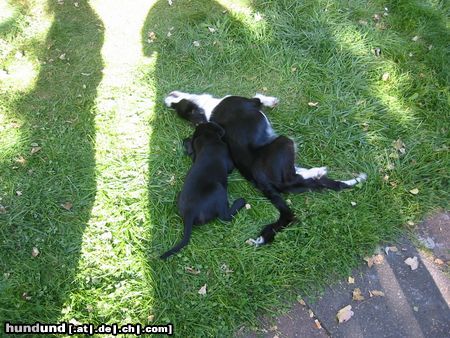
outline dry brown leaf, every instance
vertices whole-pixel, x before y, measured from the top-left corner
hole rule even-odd
[[[206,295],[207,291],[207,284],[205,284],[199,289],[198,294],[202,295]]]
[[[308,310],[310,318],[313,318],[314,316],[314,314],[312,310],[310,309]]]
[[[413,256],[415,257],[408,257],[404,262],[408,265],[410,266],[411,270],[416,270],[418,268],[419,264],[417,256]]]
[[[316,320],[314,321],[317,329],[322,329],[321,323],[320,323],[318,319],[314,319]]]
[[[192,268],[194,267],[186,266],[185,268],[185,272],[191,274],[196,275],[200,274],[200,270],[196,269]]]
[[[348,321],[354,314],[354,312],[350,310],[352,309],[351,305],[348,305],[338,311],[337,316],[339,323],[342,323]]]
[[[150,323],[151,322],[153,321],[155,316],[152,314],[148,316],[147,319]]]
[[[27,161],[24,157],[20,155],[15,161],[15,162],[19,164],[24,165],[28,162]]]
[[[361,292],[362,291],[358,288],[356,288],[353,290],[352,299],[356,301],[361,301],[365,299]]]
[[[366,261],[369,268],[373,266],[371,265],[378,265],[383,264],[384,258],[381,254],[377,254],[370,257],[365,257],[364,260]]]
[[[373,290],[369,291],[370,298],[371,297],[383,297],[385,296],[384,292],[377,290]]]
[[[317,102],[308,102],[308,106],[313,107],[317,107],[319,103]]]
[[[349,276],[348,279],[348,284],[354,284],[355,283],[355,279],[351,276]]]
[[[69,201],[66,202],[62,204],[61,203],[61,207],[68,211],[69,211],[73,208],[73,204]]]
[[[32,250],[32,257],[37,257],[40,253],[37,247],[33,247]]]
[[[302,306],[306,306],[306,304],[304,300],[299,296],[298,295],[297,300]]]
[[[411,189],[409,192],[414,195],[417,195],[419,193],[419,189],[417,188],[413,188],[415,189]]]
[[[445,262],[441,259],[437,258],[433,261],[438,265],[443,265],[444,263]]]

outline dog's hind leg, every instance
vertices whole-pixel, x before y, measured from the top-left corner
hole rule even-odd
[[[276,233],[280,231],[289,225],[295,218],[294,214],[282,197],[276,190],[271,187],[264,187],[258,186],[266,197],[270,200],[272,204],[276,207],[280,214],[278,220],[272,223],[265,226],[256,240],[250,239],[253,244],[257,246],[264,244],[269,243],[273,241]]]
[[[224,221],[231,221],[233,216],[235,216],[237,212],[243,208],[245,206],[246,202],[243,198],[238,198],[240,199],[235,200],[232,205],[228,209],[228,205],[225,211],[224,209],[219,217],[219,218]]]
[[[331,179],[326,176],[322,176],[318,178],[305,178],[301,175],[297,175],[295,180],[291,182],[284,184],[278,188],[283,192],[298,193],[309,191],[320,190],[325,189],[329,189],[337,191],[344,189],[349,188],[357,184],[366,180],[368,176],[364,173],[360,173],[356,178],[344,181],[336,180]]]

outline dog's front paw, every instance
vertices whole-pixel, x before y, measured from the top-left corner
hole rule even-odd
[[[186,93],[185,93],[178,91],[172,91],[164,100],[165,105],[170,108],[172,105],[172,103],[178,103],[183,97]]]
[[[275,97],[267,96],[257,93],[254,97],[259,99],[264,106],[271,108],[275,107],[279,103],[279,99]]]
[[[264,238],[261,236],[256,239],[253,239],[251,238],[246,241],[247,244],[257,247],[262,245],[265,244]]]

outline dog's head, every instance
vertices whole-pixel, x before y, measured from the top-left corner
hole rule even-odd
[[[177,91],[173,91],[166,97],[164,101],[166,106],[171,108],[175,110],[179,116],[191,122],[195,125],[208,122],[203,109],[191,99],[189,94]]]
[[[225,135],[225,130],[219,125],[215,123],[211,122],[201,123],[197,125],[193,135],[191,138],[186,138],[183,142],[186,152],[194,161],[196,152],[200,151],[205,145],[212,143],[217,143],[219,140],[222,144],[221,138]]]

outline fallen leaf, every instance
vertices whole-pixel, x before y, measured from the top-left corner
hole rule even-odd
[[[15,158],[15,162],[22,165],[25,165],[27,161],[26,160],[23,156],[19,156],[16,160]]]
[[[378,47],[373,50],[374,55],[378,57],[381,56],[381,48]]]
[[[349,276],[348,279],[348,284],[354,284],[355,280],[353,277]]]
[[[65,60],[66,58],[66,54],[64,53],[60,55],[59,58],[61,60]]]
[[[357,203],[353,201],[350,202],[350,203],[353,207],[357,205]]]
[[[433,261],[438,265],[443,265],[444,263],[445,262],[441,259],[437,258]]]
[[[302,296],[297,296],[297,300],[302,306],[306,306],[306,305],[305,301],[300,297]]]
[[[200,274],[200,270],[196,269],[192,268],[194,267],[187,266],[186,268],[185,266],[185,272],[191,274],[196,275]]]
[[[296,72],[297,70],[297,68],[296,67],[292,67],[291,70],[291,72]]]
[[[414,36],[411,40],[415,42],[417,42],[419,40],[419,36],[415,35],[417,36]]]
[[[153,31],[149,31],[151,32],[148,32],[147,37],[148,35],[148,40],[146,40],[150,43],[153,43],[157,38],[155,33]]]
[[[352,295],[352,299],[356,301],[361,301],[365,299],[363,295],[361,294],[361,290],[359,288],[355,288],[353,291]]]
[[[246,205],[245,203],[245,207],[247,210],[251,209],[251,205],[247,203]]]
[[[365,26],[369,23],[365,20],[362,20],[362,19],[358,21],[359,24]]]
[[[314,319],[316,320],[314,321],[317,329],[322,329],[321,323],[320,323],[318,319]]]
[[[22,196],[23,195],[22,191],[16,191],[16,195],[18,196]]]
[[[374,14],[372,17],[375,22],[379,22],[381,20],[381,16],[378,14]]]
[[[173,4],[173,1],[172,0],[168,0],[169,7],[170,6],[174,5]]]
[[[215,28],[211,27],[208,27],[208,30],[212,33],[214,33],[216,31]]]
[[[312,310],[310,309],[308,310],[310,318],[313,318],[314,316],[314,314]]]
[[[207,284],[205,284],[199,289],[198,294],[202,295],[206,295],[207,291]]]
[[[22,294],[22,298],[25,300],[31,300],[31,296],[29,296],[27,292],[25,292]]]
[[[32,257],[37,257],[40,253],[37,247],[33,247],[32,250]]]
[[[373,266],[371,265],[379,265],[383,263],[384,259],[382,255],[380,254],[375,255],[370,257],[365,257],[364,260],[366,261],[369,268]]]
[[[31,152],[30,152],[32,155],[37,153],[38,152],[42,149],[42,147],[36,146],[37,147],[32,147],[31,150]]]
[[[200,47],[200,42],[198,41],[193,41],[193,45],[196,47]]]
[[[410,221],[409,221],[406,223],[410,226],[414,226],[416,224],[414,222]]]
[[[151,315],[148,316],[147,319],[150,323],[151,322],[153,321],[155,316],[151,314]]]
[[[410,266],[411,270],[415,270],[417,269],[419,264],[417,256],[413,256],[415,257],[408,257],[404,262],[408,265]]]
[[[396,252],[398,251],[397,247],[393,246],[389,246],[385,247],[385,252],[387,256],[389,253],[389,251]]]
[[[220,268],[221,268],[222,272],[226,273],[226,274],[235,272],[232,270],[224,263],[225,264],[222,264]]]
[[[292,201],[290,199],[286,199],[286,203],[289,205],[292,205]]]
[[[73,205],[71,202],[68,201],[66,202],[62,204],[61,203],[61,207],[68,211],[70,211],[72,209]]]
[[[348,321],[354,314],[354,312],[350,310],[352,309],[351,305],[348,305],[338,311],[337,316],[339,323],[342,323]]]
[[[419,189],[417,188],[413,188],[415,189],[411,189],[409,192],[414,195],[417,195],[419,193]]]
[[[382,76],[382,81],[386,81],[389,80],[390,76],[391,75],[387,72],[385,72]]]
[[[393,146],[396,150],[402,154],[405,154],[406,150],[405,149],[406,146],[405,145],[401,139],[399,139],[393,142]]]
[[[377,290],[373,290],[369,291],[370,298],[371,297],[383,297],[385,296],[384,292]]]
[[[318,106],[318,102],[308,102],[308,106],[313,107],[317,107]]]
[[[419,308],[416,306],[414,306],[413,309],[415,312],[418,312]]]
[[[75,1],[74,6],[78,8],[79,7],[79,3],[77,1],[76,3]]]
[[[74,318],[73,318],[69,320],[69,323],[76,326],[81,326],[79,325],[83,324]]]

